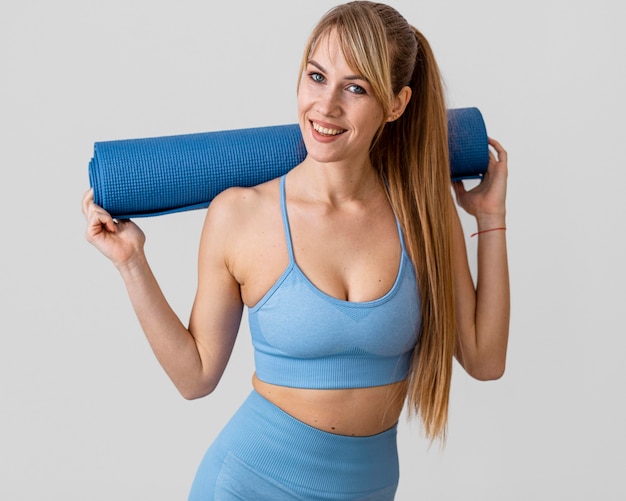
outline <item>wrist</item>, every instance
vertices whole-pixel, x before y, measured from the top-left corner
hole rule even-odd
[[[502,233],[506,231],[506,221],[504,215],[500,216],[493,216],[483,217],[477,218],[477,228],[476,232],[470,235],[471,238],[484,234],[494,234]]]
[[[477,227],[477,231],[480,232],[493,228],[497,228],[506,227],[506,218],[504,214],[500,215],[490,215],[478,216],[476,217]]]
[[[126,281],[135,279],[145,274],[145,272],[148,268],[148,263],[144,253],[142,252],[138,252],[130,258],[120,263],[114,263],[116,267],[124,279]]]

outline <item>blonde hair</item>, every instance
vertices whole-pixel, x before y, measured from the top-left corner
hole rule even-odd
[[[411,88],[412,96],[403,114],[397,121],[387,123],[384,118],[370,150],[371,161],[388,188],[391,203],[402,227],[408,252],[416,269],[422,304],[422,326],[409,371],[407,396],[409,413],[420,417],[426,435],[431,441],[437,438],[445,440],[453,357],[456,339],[456,327],[453,286],[452,233],[453,207],[450,188],[446,109],[441,76],[428,41],[393,8],[383,4],[366,1],[355,1],[335,7],[324,16],[313,31],[306,46],[301,66],[301,75],[318,41],[332,32],[336,35],[348,64],[369,82],[387,118],[394,97],[407,85]]]

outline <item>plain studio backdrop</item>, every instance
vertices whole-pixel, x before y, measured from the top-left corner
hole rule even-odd
[[[0,253],[0,406],[0,498],[4,500],[183,500],[205,449],[251,389],[252,353],[245,316],[231,362],[215,394],[191,403],[180,397],[154,358],[134,316],[122,282],[114,267],[85,241],[80,201],[88,186],[87,167],[95,141],[296,123],[296,78],[303,45],[314,24],[336,2],[153,0],[70,1],[4,0],[0,7],[0,205],[3,214]],[[485,383],[472,380],[455,363],[447,448],[429,447],[418,426],[402,416],[399,432],[401,477],[397,500],[621,500],[626,496],[622,478],[626,464],[624,389],[625,226],[623,222],[625,81],[623,11],[618,1],[489,1],[391,0],[391,4],[429,37],[446,81],[449,107],[477,106],[483,113],[490,135],[500,140],[510,152],[508,235],[513,303],[507,372],[500,381]],[[147,253],[160,283],[176,312],[186,323],[195,291],[197,247],[205,210],[137,221],[147,234]],[[470,253],[475,257],[472,221],[464,218]]]

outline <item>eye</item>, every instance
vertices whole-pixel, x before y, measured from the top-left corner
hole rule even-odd
[[[311,72],[310,71],[309,76],[314,82],[321,83],[323,83],[325,80],[324,76],[319,73],[315,72]]]
[[[352,84],[348,86],[348,90],[353,93],[356,94],[366,94],[366,90],[363,87],[356,84]]]

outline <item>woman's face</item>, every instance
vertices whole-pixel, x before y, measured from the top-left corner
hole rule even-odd
[[[369,150],[374,137],[383,120],[383,109],[375,97],[368,81],[349,67],[344,57],[335,33],[332,32],[317,42],[301,77],[298,93],[298,108],[299,122],[309,157],[324,163],[348,161],[353,162],[363,162],[369,160]]]

